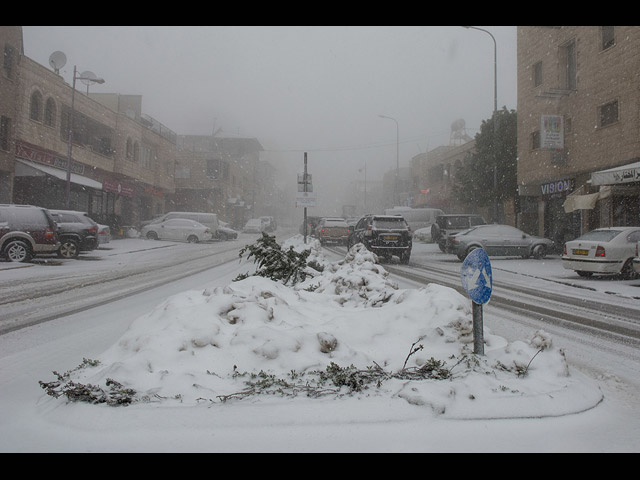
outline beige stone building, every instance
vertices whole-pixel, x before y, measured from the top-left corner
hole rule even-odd
[[[3,59],[0,72],[0,203],[10,203],[13,195],[13,184],[14,162],[13,153],[15,149],[14,132],[18,108],[17,100],[19,88],[19,67],[23,48],[21,27],[13,26],[0,27],[0,48],[3,54]]]
[[[623,225],[640,225],[640,26],[526,26],[518,28],[517,64],[518,100],[518,180],[521,209],[517,224],[526,231],[551,238],[560,243],[598,226]],[[598,172],[614,169],[606,175]]]

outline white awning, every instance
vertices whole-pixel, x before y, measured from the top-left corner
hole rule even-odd
[[[46,174],[57,178],[66,181],[67,172],[60,169],[27,161],[20,159],[16,159],[15,176],[36,176]],[[86,177],[72,173],[70,180],[72,183],[99,190],[102,190],[102,183]]]
[[[564,209],[566,213],[570,213],[576,210],[580,210],[591,209],[595,208],[597,202],[600,196],[599,191],[598,193],[582,195],[571,195],[567,197],[563,205]]]
[[[640,182],[640,161],[626,165],[592,173],[591,176],[591,184],[595,186],[602,185],[614,185],[632,182]]]

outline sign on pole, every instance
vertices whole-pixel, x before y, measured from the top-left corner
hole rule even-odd
[[[472,301],[473,315],[474,349],[474,353],[479,354],[484,354],[483,321],[482,305],[488,302],[491,296],[492,290],[492,271],[490,262],[485,250],[478,248],[469,253],[463,263],[461,271],[461,279],[462,285]]]

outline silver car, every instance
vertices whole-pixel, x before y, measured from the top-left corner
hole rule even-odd
[[[142,228],[141,233],[145,238],[160,240],[185,241],[191,243],[197,243],[203,241],[208,241],[213,238],[213,234],[209,228],[196,221],[185,219],[171,219],[163,222],[147,225]]]
[[[565,243],[562,258],[562,263],[564,268],[575,271],[580,276],[590,276],[594,274],[619,274],[625,279],[631,279],[635,277],[633,260],[636,255],[637,243],[640,239],[640,227],[612,227],[593,230],[572,241]]]
[[[530,235],[514,227],[507,225],[492,224],[473,227],[450,237],[450,251],[458,256],[459,260],[464,260],[471,251],[477,248],[483,248],[489,256],[520,256],[527,259],[532,256],[537,259],[544,258],[548,252],[554,245],[553,241],[545,238]]]

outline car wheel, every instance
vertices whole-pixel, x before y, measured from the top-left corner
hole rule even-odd
[[[158,238],[158,236],[156,232],[154,231],[150,231],[146,233],[146,238],[152,240],[157,240]]]
[[[533,248],[532,253],[534,258],[537,259],[541,259],[545,257],[547,253],[546,251],[546,247],[543,245],[537,245]]]
[[[577,274],[582,277],[588,277],[592,276],[592,272],[584,271],[576,271]]]
[[[198,243],[199,241],[198,237],[195,235],[190,235],[187,239],[188,242],[191,243]]]
[[[621,278],[625,280],[632,280],[636,278],[636,274],[633,267],[633,261],[632,259],[628,259],[623,266],[620,273]]]
[[[73,239],[67,238],[68,239],[63,239],[57,253],[59,257],[68,259],[73,258],[77,258],[79,254],[79,247],[77,242]]]
[[[5,248],[5,255],[8,260],[12,262],[28,262],[32,257],[31,251],[29,247],[26,242],[19,240],[13,240],[8,243]]]

